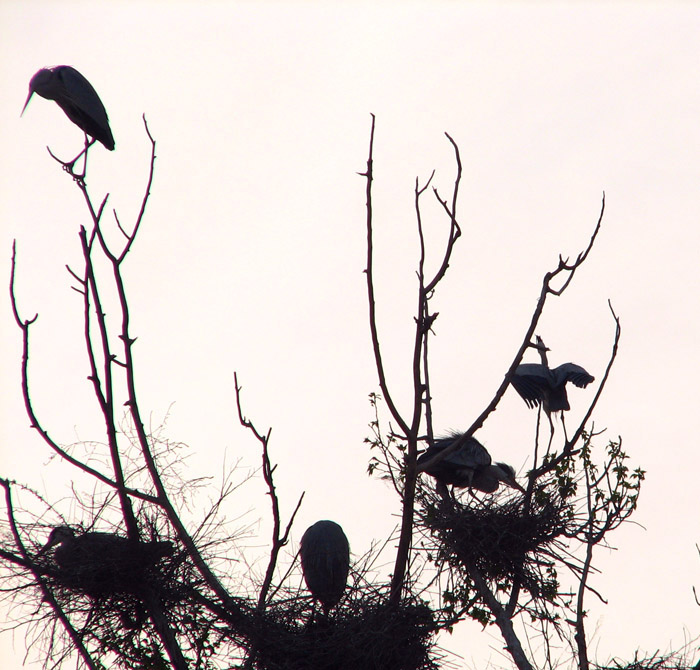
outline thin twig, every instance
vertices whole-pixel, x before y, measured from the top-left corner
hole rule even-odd
[[[238,383],[237,375],[234,371],[234,379],[236,402],[239,420],[242,426],[251,431],[262,447],[262,471],[264,480],[268,488],[273,518],[272,542],[270,557],[258,599],[257,607],[258,611],[264,610],[268,592],[272,582],[280,550],[287,544],[293,522],[302,503],[305,492],[302,493],[283,533],[281,531],[281,520],[279,508],[279,501],[274,483],[273,474],[275,468],[271,465],[268,446],[271,429],[264,435],[258,431],[252,421],[245,417],[242,410],[240,393],[241,389]]]
[[[29,377],[30,327],[38,320],[38,313],[30,319],[22,319],[19,312],[15,289],[16,267],[16,243],[13,241],[13,246],[11,266],[10,289],[11,306],[15,320],[22,333],[22,344],[23,348],[21,370],[21,383],[24,402],[26,411],[29,418],[31,427],[37,431],[47,445],[64,460],[112,488],[117,489],[119,485],[107,476],[76,458],[62,448],[58,444],[42,426],[35,412],[31,399],[29,387]],[[148,502],[155,502],[155,498],[147,493],[131,488],[125,488],[126,492],[130,495]]]

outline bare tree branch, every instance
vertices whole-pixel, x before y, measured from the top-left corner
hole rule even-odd
[[[31,427],[37,431],[47,445],[63,459],[112,488],[117,489],[118,483],[74,457],[56,443],[42,426],[34,410],[29,389],[29,340],[30,328],[38,318],[38,313],[30,319],[22,319],[19,313],[15,289],[16,263],[16,243],[13,242],[10,285],[11,304],[15,320],[22,333],[23,349],[21,371],[21,381],[23,397],[26,411],[31,423]],[[126,492],[130,495],[148,502],[155,502],[155,498],[147,493],[130,488],[125,488]]]
[[[258,432],[253,423],[245,417],[242,411],[240,394],[241,388],[238,384],[237,374],[234,372],[234,382],[238,415],[241,425],[251,431],[262,447],[262,471],[264,480],[268,488],[273,518],[272,546],[270,552],[270,557],[261,589],[259,594],[257,608],[260,612],[264,609],[267,597],[273,578],[280,550],[288,543],[289,534],[294,520],[303,500],[305,492],[302,493],[283,533],[281,531],[281,521],[279,507],[279,502],[274,483],[273,476],[274,468],[270,463],[268,446],[271,429],[264,435]]]
[[[477,590],[488,606],[495,618],[497,624],[506,643],[507,648],[519,670],[533,670],[532,667],[523,650],[520,642],[513,628],[512,621],[501,604],[496,598],[481,574],[474,564],[468,564],[469,573],[473,580]]]
[[[570,282],[575,272],[586,259],[596,239],[601,227],[605,204],[605,196],[603,195],[602,205],[598,221],[585,250],[580,253],[573,264],[569,264],[560,257],[558,265],[556,269],[545,274],[543,279],[541,291],[532,317],[522,342],[502,381],[488,405],[459,439],[454,441],[451,445],[422,465],[421,472],[430,468],[462,447],[477,430],[482,427],[485,420],[495,410],[506,391],[516,367],[520,364],[523,354],[530,345],[545,304],[548,294],[561,295]],[[562,286],[558,289],[552,289],[552,281],[558,277],[561,272],[568,273],[567,278]],[[451,215],[448,207],[441,201],[447,212]]]
[[[374,292],[373,257],[373,233],[372,229],[373,223],[372,200],[373,164],[373,153],[375,122],[375,117],[372,113],[372,119],[368,159],[366,172],[359,175],[366,178],[366,202],[367,250],[367,262],[365,271],[367,284],[369,313],[369,322],[376,367],[378,372],[380,386],[385,401],[393,417],[405,435],[409,434],[410,430],[394,403],[388,388],[380,346],[376,320],[376,304]]]

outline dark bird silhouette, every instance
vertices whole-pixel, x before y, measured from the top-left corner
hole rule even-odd
[[[307,586],[312,595],[321,602],[325,614],[339,602],[346,587],[349,565],[350,553],[348,540],[340,525],[330,520],[321,520],[310,526],[305,532],[301,540],[300,552],[302,569]]]
[[[76,536],[75,531],[67,526],[60,526],[53,529],[46,544],[36,555],[35,560],[54,548],[53,559],[59,570],[59,577],[66,586],[81,589],[93,595],[123,591],[132,592],[140,583],[145,571],[152,566],[160,559],[172,554],[174,550],[172,543],[168,541],[157,541],[145,542],[135,541],[123,536],[104,532],[89,532]]]
[[[434,458],[462,437],[463,433],[455,432],[448,436],[437,439],[430,447],[419,456],[417,463],[419,469],[434,477],[438,483],[438,491],[448,499],[447,484],[459,488],[471,488],[487,493],[495,492],[501,483],[524,492],[523,488],[516,481],[514,467],[500,462],[494,464],[489,453],[483,445],[473,437],[468,438],[464,444],[451,453],[434,464],[426,465]]]
[[[41,69],[30,80],[28,97],[22,110],[23,114],[34,93],[57,103],[72,122],[89,136],[99,141],[109,150],[114,150],[115,144],[105,109],[95,90],[86,78],[75,69],[69,66],[62,65],[52,68]]]
[[[529,407],[534,408],[541,404],[546,412],[566,411],[570,409],[566,388],[566,384],[570,382],[582,389],[595,380],[582,366],[571,363],[565,363],[553,369],[549,369],[546,352],[550,350],[545,346],[541,338],[537,335],[537,344],[532,346],[538,349],[542,360],[541,364],[520,364],[515,370],[510,382]]]

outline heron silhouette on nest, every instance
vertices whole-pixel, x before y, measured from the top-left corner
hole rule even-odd
[[[536,336],[536,344],[529,344],[538,350],[541,358],[541,364],[524,363],[517,366],[511,379],[511,384],[529,407],[533,408],[541,406],[547,414],[553,432],[553,425],[551,417],[552,412],[561,412],[562,424],[565,429],[563,412],[570,410],[566,386],[569,381],[579,388],[584,388],[590,383],[594,381],[594,377],[579,365],[570,362],[562,364],[553,369],[549,367],[547,356],[548,349],[540,336]]]
[[[438,491],[444,499],[449,500],[448,485],[458,488],[467,488],[493,494],[501,483],[524,493],[523,487],[516,480],[514,467],[502,462],[493,463],[490,454],[482,444],[471,436],[454,451],[439,460],[435,460],[437,456],[463,437],[463,433],[454,432],[449,435],[438,439],[419,456],[417,463],[418,469],[435,478]]]
[[[340,525],[330,520],[321,520],[310,526],[301,538],[300,553],[302,570],[306,584],[313,597],[320,602],[325,614],[338,604],[346,588],[349,565],[350,553],[348,540]]]
[[[69,119],[85,133],[85,148],[73,161],[63,164],[70,169],[96,140],[100,142],[110,151],[114,150],[115,144],[105,107],[90,82],[72,66],[61,65],[51,68],[40,69],[31,79],[29,85],[29,93],[22,111],[22,115],[34,93],[46,99],[55,101]],[[88,141],[88,136],[93,139]]]
[[[153,565],[160,559],[172,554],[174,550],[172,543],[168,541],[156,541],[142,542],[112,533],[98,532],[88,532],[78,535],[70,526],[58,526],[52,530],[46,543],[36,555],[35,560],[46,554],[53,548],[53,559],[59,570],[59,575],[67,586],[79,588],[91,594],[121,591],[130,591],[137,585],[145,570]]]

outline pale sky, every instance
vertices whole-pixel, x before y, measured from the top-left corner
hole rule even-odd
[[[447,131],[460,146],[464,172],[458,216],[464,232],[433,306],[440,313],[431,347],[435,430],[467,428],[495,392],[527,327],[544,272],[585,247],[606,192],[606,214],[597,245],[563,298],[550,301],[538,330],[550,347],[552,363],[575,361],[601,379],[615,332],[606,302],[610,298],[623,324],[621,352],[594,419],[648,472],[634,521],[609,538],[616,551],[599,550],[594,585],[610,602],[588,601],[592,657],[599,662],[678,647],[700,634],[700,609],[693,600],[692,586],[700,587],[700,519],[696,481],[700,460],[697,399],[700,233],[700,5],[696,3],[480,3],[162,2],[48,3],[0,2],[0,221],[0,274],[7,282],[12,239],[18,244],[18,294],[23,315],[41,314],[32,334],[31,384],[37,412],[61,444],[101,438],[81,340],[81,305],[64,265],[80,266],[79,225],[88,225],[81,195],[46,153],[46,144],[63,157],[78,153],[83,136],[54,103],[35,97],[20,120],[30,76],[41,67],[70,63],[91,81],[107,108],[117,150],[92,149],[88,186],[98,202],[107,191],[123,222],[136,215],[145,184],[149,147],[140,116],[145,113],[158,144],[155,179],[143,229],[126,265],[142,411],[156,427],[168,413],[167,438],[189,444],[191,475],[220,478],[224,464],[240,460],[241,478],[258,464],[258,446],[237,423],[232,372],[239,372],[245,412],[263,430],[273,426],[271,447],[283,511],[288,516],[302,491],[307,491],[293,540],[318,518],[335,519],[344,527],[356,557],[393,528],[400,505],[383,483],[366,475],[370,392],[377,390],[366,308],[364,190],[371,113],[376,114],[375,207],[378,319],[391,386],[398,404],[408,412],[417,243],[413,206],[413,183],[436,170],[435,184],[447,195],[455,172]],[[5,291],[0,297],[1,373],[0,473],[60,499],[75,473],[54,463],[25,416],[19,387],[20,339]],[[536,416],[511,389],[478,436],[494,455],[524,473],[529,466]],[[459,667],[503,666],[497,631],[463,623],[440,643],[463,656]],[[269,513],[262,481],[249,481],[225,511],[252,524]],[[0,636],[2,670],[22,668],[23,634]],[[433,262],[440,250],[447,223],[432,203],[424,210]],[[573,426],[593,395],[590,389],[571,392]],[[262,523],[252,545],[266,549],[267,525]]]

